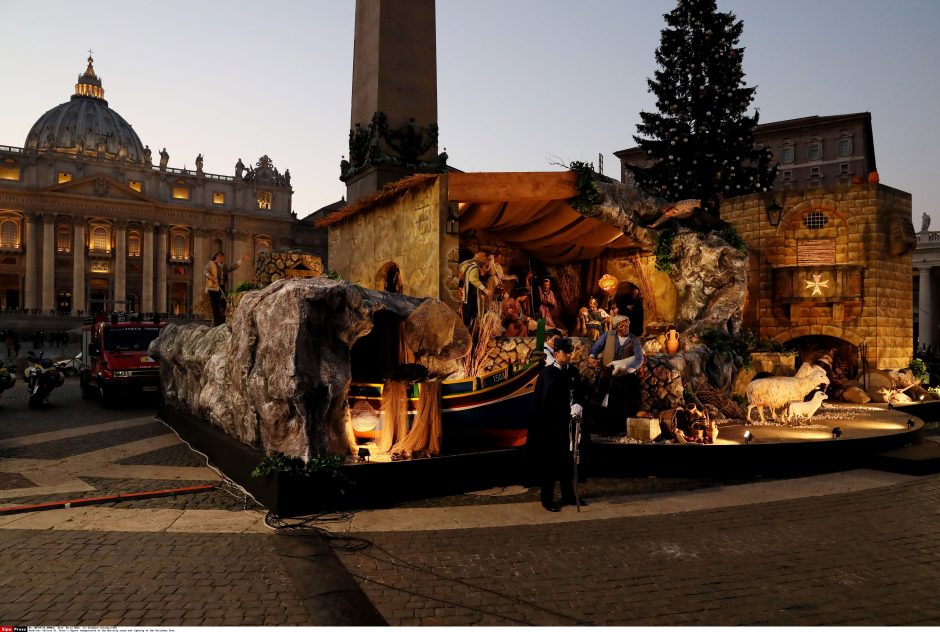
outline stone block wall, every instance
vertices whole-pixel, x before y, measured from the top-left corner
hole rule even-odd
[[[779,226],[770,226],[765,209],[768,200],[763,196],[753,195],[726,201],[722,208],[722,218],[732,223],[747,243],[752,271],[744,324],[758,331],[760,337],[783,342],[810,335],[833,336],[857,346],[864,341],[869,345],[869,364],[878,368],[896,368],[908,365],[913,348],[912,283],[911,252],[899,227],[911,212],[911,195],[880,184],[860,184],[840,188],[777,192],[777,201],[785,208]],[[800,261],[798,254],[806,243],[814,240],[831,242],[834,247],[834,266],[859,266],[861,270],[861,306],[826,300],[825,292],[816,300],[805,300],[791,304],[789,314],[775,299],[774,268],[793,267],[800,282],[812,280],[808,274],[801,275],[800,269],[815,267]],[[821,211],[829,219],[825,226],[810,229],[804,221],[813,211]]]
[[[442,215],[446,218],[446,209],[441,208],[441,178],[435,178],[426,185],[408,189],[396,200],[375,208],[368,208],[329,227],[330,259],[334,270],[344,279],[366,288],[384,290],[385,274],[391,265],[397,265],[400,271],[404,294],[417,297],[446,298],[440,296],[447,252],[446,241],[442,236]]]

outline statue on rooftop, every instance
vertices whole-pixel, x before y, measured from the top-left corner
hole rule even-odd
[[[926,232],[929,230],[929,226],[931,221],[931,218],[925,211],[922,216],[921,232]]]
[[[148,144],[144,149],[144,162],[148,165],[152,165],[152,153]]]
[[[160,161],[159,166],[161,171],[165,171],[168,164],[169,159],[169,155],[165,147],[160,151]]]
[[[203,165],[204,164],[203,157],[200,152],[195,159],[196,171],[197,174],[203,174]]]
[[[245,166],[240,157],[235,166],[235,176],[236,180],[241,180],[245,169]]]

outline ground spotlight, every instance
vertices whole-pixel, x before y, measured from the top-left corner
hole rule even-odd
[[[749,444],[753,439],[753,435],[752,434],[749,430],[744,432],[744,438],[745,444]]]
[[[360,447],[358,450],[358,457],[360,462],[364,461],[368,461],[370,456],[370,452],[368,448]]]
[[[919,398],[920,402],[923,402],[925,400],[925,396],[924,395],[920,395]]]
[[[832,436],[834,440],[837,440],[842,435],[842,431],[840,427],[834,427],[832,431]]]
[[[907,425],[908,429],[913,429],[915,425],[915,423],[913,419],[911,417],[909,420],[908,418]]]

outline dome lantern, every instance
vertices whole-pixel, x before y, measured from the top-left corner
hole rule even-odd
[[[89,50],[88,65],[85,72],[78,77],[78,82],[75,86],[75,92],[72,98],[85,97],[99,99],[104,101],[104,91],[101,80],[96,74],[93,67],[93,59]]]

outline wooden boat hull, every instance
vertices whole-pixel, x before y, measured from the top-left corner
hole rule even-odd
[[[523,366],[503,369],[479,377],[442,383],[442,449],[444,453],[452,454],[476,450],[492,450],[519,447],[525,444],[528,419],[537,377],[542,365],[538,363],[531,363]],[[357,439],[363,441],[376,439],[381,432],[382,424],[380,413],[382,385],[352,382],[348,399],[354,414],[354,429]],[[413,415],[417,405],[418,386],[409,391],[409,416]],[[357,411],[361,412],[367,404],[373,416],[369,418],[369,411],[364,415],[356,416]]]

